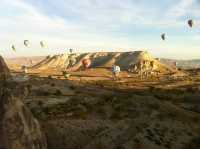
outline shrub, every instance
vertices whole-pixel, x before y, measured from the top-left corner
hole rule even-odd
[[[52,76],[50,75],[49,74],[48,79],[52,79]]]
[[[54,87],[55,85],[55,83],[51,83],[51,86]]]
[[[61,96],[62,94],[62,93],[58,88],[55,93],[53,94],[57,96]]]
[[[72,90],[76,89],[75,88],[75,86],[72,85],[68,87],[71,89]]]

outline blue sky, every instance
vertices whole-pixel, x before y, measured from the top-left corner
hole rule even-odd
[[[123,51],[146,50],[150,51],[155,57],[176,58],[183,59],[193,59],[200,58],[200,0],[114,0],[116,1],[110,0],[1,0],[0,3],[0,34],[0,54],[6,57],[41,55],[54,54],[66,52],[68,48],[74,48],[77,52],[92,51]],[[187,25],[187,19],[194,19],[196,24],[194,28],[190,29]],[[39,44],[41,40],[45,41],[49,45],[45,48],[41,48]],[[26,38],[30,41],[30,47],[23,47],[23,42]],[[167,37],[166,41],[162,41],[160,37],[161,33],[166,33]],[[14,53],[10,48],[13,43],[18,51]]]

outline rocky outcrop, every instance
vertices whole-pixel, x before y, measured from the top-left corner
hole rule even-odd
[[[3,91],[3,95],[1,95],[1,113],[2,117],[1,120],[2,130],[4,138],[3,138],[5,142],[4,143],[6,149],[46,149],[46,141],[44,135],[42,134],[40,126],[38,122],[32,115],[32,114],[22,102],[21,100],[17,98],[10,95],[10,90],[5,90]]]
[[[42,132],[40,126],[38,122],[33,116],[32,114],[22,101],[22,99],[18,97],[14,97],[12,93],[15,91],[14,90],[9,88],[9,84],[6,80],[10,78],[10,75],[9,70],[4,61],[2,57],[0,59],[0,70],[1,74],[0,87],[0,148],[3,149],[45,149],[47,148],[46,141],[45,137]]]
[[[0,81],[4,81],[10,79],[11,78],[9,70],[3,58],[0,56]]]
[[[68,71],[75,71],[79,70],[82,65],[82,60],[85,58],[90,58],[92,62],[91,64],[91,68],[101,67],[104,68],[110,68],[114,66],[112,65],[117,65],[121,67],[121,69],[126,71],[129,70],[133,70],[136,65],[140,65],[138,67],[142,66],[141,68],[145,70],[147,69],[150,70],[152,68],[156,71],[161,71],[159,72],[165,73],[172,72],[174,68],[170,68],[170,67],[164,64],[163,64],[154,58],[146,51],[136,51],[132,52],[110,52],[100,53],[102,52],[96,53],[92,53],[72,54],[66,54],[56,55],[51,57],[47,57],[39,63],[29,68],[30,69],[46,70],[49,69],[68,69]],[[74,62],[72,66],[69,61],[72,60],[72,57]],[[150,67],[150,62],[153,66],[153,68],[151,65]]]

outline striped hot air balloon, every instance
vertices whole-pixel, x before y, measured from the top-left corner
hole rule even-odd
[[[89,68],[91,64],[91,60],[88,58],[86,58],[82,60],[82,64],[85,69]]]

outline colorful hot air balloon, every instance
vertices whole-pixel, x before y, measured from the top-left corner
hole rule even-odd
[[[167,39],[166,38],[166,34],[165,33],[161,34],[162,41],[163,40]]]
[[[28,40],[24,40],[24,44],[27,48],[29,44],[29,41]]]
[[[194,21],[191,19],[187,21],[189,22],[188,23],[189,27],[191,27],[191,29],[194,25]]]
[[[90,67],[91,63],[91,60],[88,58],[86,58],[82,60],[82,64],[85,69]]]

